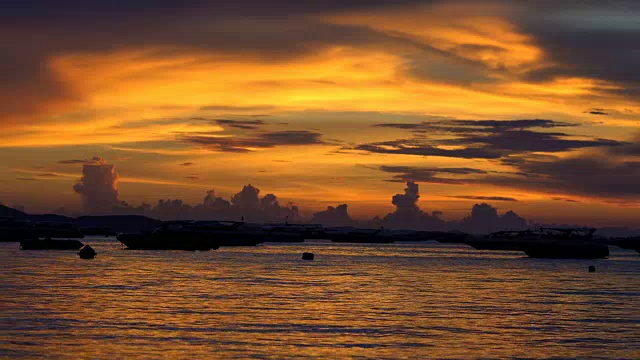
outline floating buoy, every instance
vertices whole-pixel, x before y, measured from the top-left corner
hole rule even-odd
[[[312,253],[304,252],[302,255],[302,259],[305,260],[313,260],[314,258],[314,254]]]
[[[588,272],[595,272],[596,270],[595,266],[591,265],[588,270],[590,271]]]
[[[97,254],[93,248],[92,248],[88,245],[84,245],[77,254],[83,259],[94,259]]]

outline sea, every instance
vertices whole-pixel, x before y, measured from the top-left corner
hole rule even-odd
[[[595,358],[640,359],[640,256],[634,251],[612,247],[609,260],[560,260],[532,259],[519,252],[478,251],[461,244],[415,243],[374,244],[340,244],[319,240],[302,243],[268,243],[253,247],[229,247],[207,252],[125,250],[115,238],[90,237],[83,240],[99,252],[95,260],[81,260],[74,251],[23,251],[17,243],[0,243],[0,359],[122,359],[341,358],[410,359],[435,358]],[[301,260],[303,251],[315,253],[314,261]],[[592,264],[597,271],[587,271]]]

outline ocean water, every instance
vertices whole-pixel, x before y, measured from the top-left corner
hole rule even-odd
[[[74,251],[20,251],[17,243],[0,243],[0,358],[115,359],[136,357],[182,359],[217,358],[485,358],[640,358],[640,257],[636,252],[614,248],[608,260],[554,260],[530,259],[517,252],[476,251],[463,245],[442,245],[438,243],[355,245],[315,241],[302,244],[269,244],[248,248],[222,248],[214,252],[142,251],[123,250],[115,239],[89,238],[84,240],[99,252],[95,260],[80,260]],[[300,260],[303,251],[315,252],[315,261]],[[596,265],[596,273],[588,273],[588,265]]]

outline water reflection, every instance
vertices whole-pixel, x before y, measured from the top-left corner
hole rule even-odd
[[[254,248],[225,248],[211,252],[123,251],[116,241],[97,239],[86,240],[99,253],[95,260],[81,261],[74,252],[20,252],[14,243],[0,244],[0,259],[2,266],[0,357],[107,358],[133,356],[160,358],[249,357],[283,357],[288,356],[405,358],[426,357],[598,357],[637,358],[640,350],[640,313],[637,304],[640,293],[640,259],[635,252],[614,249],[610,260],[555,260],[529,259],[516,252],[477,252],[462,246],[427,244],[354,245],[327,243],[265,245]],[[300,260],[303,250],[316,253],[315,261]],[[590,274],[586,267],[594,263],[599,271]]]

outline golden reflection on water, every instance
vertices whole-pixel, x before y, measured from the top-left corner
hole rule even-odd
[[[304,244],[269,244],[251,248],[226,248],[206,253],[121,250],[117,241],[96,238],[86,240],[99,252],[96,260],[80,260],[74,252],[19,251],[16,243],[0,243],[1,287],[0,358],[30,358],[45,355],[55,358],[109,358],[142,357],[162,358],[299,357],[441,358],[514,357],[587,357],[640,358],[640,311],[637,306],[640,293],[640,259],[635,252],[613,249],[610,260],[570,261],[529,259],[516,252],[480,252],[456,245],[418,244],[352,245],[315,242]],[[300,256],[304,250],[316,253],[315,261],[301,261]],[[586,272],[591,263],[597,266],[597,273]]]

